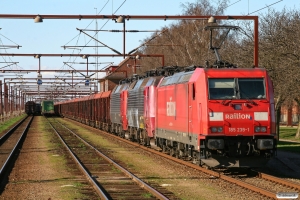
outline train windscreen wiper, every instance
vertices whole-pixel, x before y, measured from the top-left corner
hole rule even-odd
[[[257,105],[257,103],[251,99],[248,97],[250,96],[248,96],[241,90],[238,91],[237,89],[237,92],[241,91],[240,92],[243,96],[243,98],[242,98],[241,97],[241,94],[240,97],[241,99],[245,99],[246,101],[247,99],[247,102],[251,103],[253,105]]]

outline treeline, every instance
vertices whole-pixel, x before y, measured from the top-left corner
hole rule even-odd
[[[300,72],[300,11],[296,9],[289,10],[284,8],[280,11],[276,11],[271,8],[263,14],[258,14],[259,18],[259,66],[267,69],[273,81],[275,91],[277,116],[280,116],[280,110],[283,103],[291,105],[294,100],[300,107],[300,92],[299,88]],[[193,65],[200,66],[211,65],[216,61],[216,57],[212,50],[209,49],[209,31],[204,30],[208,24],[207,20],[181,20],[161,29],[161,33],[155,33],[142,42],[146,44],[140,48],[138,53],[149,54],[164,54],[164,58],[165,66],[189,66]],[[235,21],[234,23],[228,20],[217,21],[217,24],[235,25],[241,27],[236,31],[230,31],[221,47],[219,51],[222,60],[232,63],[238,67],[253,67],[253,61],[254,41],[253,22],[247,21]],[[182,4],[182,15],[206,15],[210,16],[219,15],[223,15],[229,2],[228,0],[221,0],[216,4],[212,5],[210,0],[199,0],[194,3],[190,3]],[[161,59],[143,58],[142,65],[140,72],[161,67]],[[214,41],[214,46],[218,46],[226,33],[224,30],[213,35]],[[296,136],[300,138],[300,128]]]

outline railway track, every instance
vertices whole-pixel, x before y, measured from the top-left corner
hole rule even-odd
[[[262,190],[269,191],[270,196],[269,194],[268,196],[272,198],[276,198],[278,193],[283,193],[281,192],[288,193],[299,194],[300,192],[300,184],[287,180],[280,178],[264,173],[255,170],[247,169],[238,169],[240,170],[233,169],[229,169],[224,171],[220,171],[222,174],[230,177],[235,179],[239,181],[242,181],[258,188],[261,188]],[[272,196],[272,192],[274,196],[276,197]]]
[[[163,194],[147,184],[124,168],[99,151],[74,132],[62,124],[53,119],[49,118],[48,120],[51,125],[72,156],[75,161],[89,181],[101,199],[176,199],[176,197],[171,194],[163,195]]]
[[[7,181],[8,172],[11,166],[15,159],[15,155],[19,149],[25,137],[28,130],[33,119],[33,117],[28,116],[22,120],[12,128],[0,138],[0,179],[1,187],[2,187],[4,183],[6,179]]]
[[[251,172],[253,177],[246,174],[240,175],[241,176],[227,174],[225,173],[214,171],[201,167],[189,162],[181,160],[161,152],[153,149],[148,148],[138,144],[125,139],[119,137],[109,133],[103,132],[103,134],[120,141],[134,146],[142,149],[149,152],[160,156],[173,161],[205,173],[216,178],[222,179],[229,182],[233,183],[247,189],[258,193],[266,197],[273,199],[277,199],[277,194],[280,192],[289,192],[296,193],[300,194],[300,185],[294,182],[266,174],[261,172],[253,171]],[[86,128],[95,129],[91,127],[83,124]],[[75,122],[82,125],[80,122]]]

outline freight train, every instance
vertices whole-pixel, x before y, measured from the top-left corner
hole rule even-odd
[[[54,109],[54,101],[52,100],[44,100],[40,103],[38,103],[34,101],[27,101],[25,104],[25,113],[28,115],[53,115],[55,114]]]
[[[39,103],[33,102],[35,101],[27,101],[25,104],[25,113],[28,115],[40,115],[41,113],[41,104]]]
[[[276,154],[277,137],[275,127],[274,94],[271,80],[264,68],[208,68],[192,66],[190,67],[163,67],[158,70],[150,72],[144,77],[136,77],[124,80],[111,91],[103,92],[82,98],[56,103],[54,107],[55,113],[112,133],[150,147],[154,146],[171,155],[186,160],[190,160],[199,165],[207,165],[211,167],[255,167],[265,163]]]

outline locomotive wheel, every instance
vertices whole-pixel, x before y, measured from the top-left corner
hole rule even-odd
[[[122,125],[118,125],[118,130],[117,135],[121,137],[122,137],[122,133],[123,135],[122,131],[123,133]]]
[[[137,133],[137,129],[136,128],[132,128],[132,141],[136,142],[137,140],[138,142],[138,138],[136,137],[138,137]]]
[[[107,124],[103,124],[103,128],[107,133],[109,130],[109,128]]]
[[[205,164],[200,158],[199,166],[204,167],[205,165]]]
[[[120,137],[124,139],[125,137],[125,131],[121,131],[120,136]]]
[[[140,143],[144,146],[146,146],[146,140],[145,135],[146,137],[145,132],[145,130],[143,130],[139,129],[140,135]]]
[[[138,142],[140,145],[141,141],[141,131],[139,130],[137,130],[137,138],[136,136],[137,140],[137,144]]]
[[[170,153],[170,154],[172,157],[176,157],[178,155],[176,154],[177,152],[176,148],[172,147]]]
[[[144,140],[144,146],[150,147],[151,146],[150,143],[150,139],[147,134]]]
[[[179,159],[183,158],[182,157],[180,154],[180,150],[176,149],[175,152],[175,157]]]
[[[162,152],[166,153],[167,151],[167,146],[166,145],[162,145]]]
[[[110,133],[114,133],[114,124],[112,124],[110,128]]]
[[[129,127],[129,138],[127,138],[131,141],[133,141],[133,128],[131,127]]]

